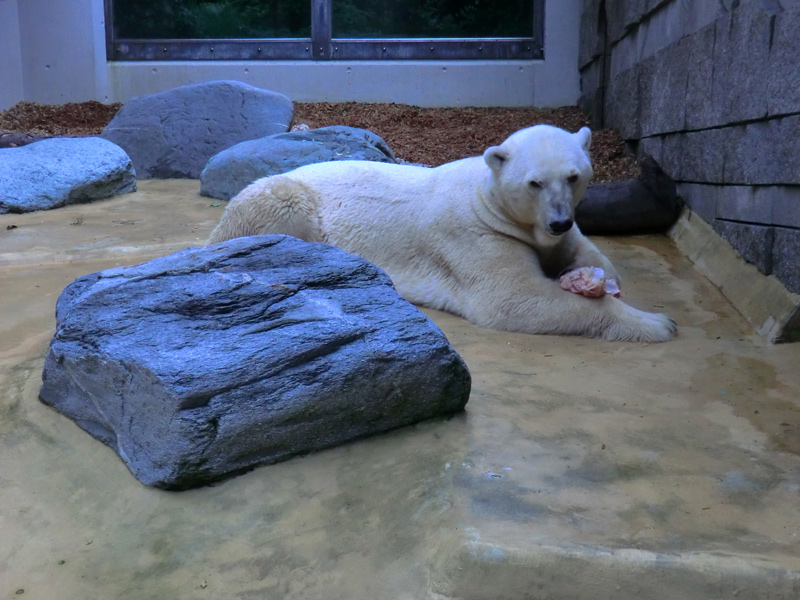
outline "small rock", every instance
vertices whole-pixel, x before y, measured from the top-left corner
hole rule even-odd
[[[20,147],[0,149],[0,213],[23,213],[56,208],[67,205],[92,201],[136,190],[136,177],[131,160],[124,150],[115,144],[99,137],[79,138],[49,138]]]
[[[224,150],[210,159],[201,176],[201,194],[223,200],[229,200],[248,185],[258,179],[287,172],[304,165],[335,160],[369,160],[395,163],[396,159],[389,147],[380,137],[368,130],[343,126],[330,126],[311,130],[283,133],[241,143]]]

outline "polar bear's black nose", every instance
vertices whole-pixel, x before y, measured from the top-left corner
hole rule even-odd
[[[549,227],[552,233],[556,235],[560,235],[565,233],[571,229],[573,225],[573,219],[566,219],[564,220],[554,221],[549,224]]]

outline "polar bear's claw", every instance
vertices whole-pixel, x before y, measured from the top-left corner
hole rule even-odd
[[[650,313],[627,307],[629,311],[624,318],[607,329],[602,336],[604,339],[635,342],[664,342],[673,339],[677,334],[677,323],[666,314],[656,313]]]

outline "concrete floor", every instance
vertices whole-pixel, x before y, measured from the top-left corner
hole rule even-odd
[[[625,299],[637,307],[668,312],[681,326],[674,342],[651,345],[502,333],[477,328],[452,315],[426,310],[465,359],[473,375],[473,393],[465,413],[449,420],[430,422],[252,472],[213,487],[177,493],[145,488],[130,475],[117,455],[37,400],[43,360],[54,326],[54,305],[59,292],[77,276],[116,265],[136,263],[203,242],[225,207],[199,195],[197,181],[143,181],[138,193],[100,202],[27,215],[0,216],[0,599],[144,598],[553,599],[800,599],[800,344],[769,346],[665,236],[648,236],[597,240],[623,273]]]

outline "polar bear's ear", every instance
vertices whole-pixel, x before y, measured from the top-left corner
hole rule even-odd
[[[591,131],[588,127],[582,127],[578,132],[574,134],[577,139],[585,151],[588,152],[590,148],[592,136]]]
[[[492,146],[486,150],[483,156],[486,163],[493,171],[499,171],[509,158],[509,153],[500,146]]]

